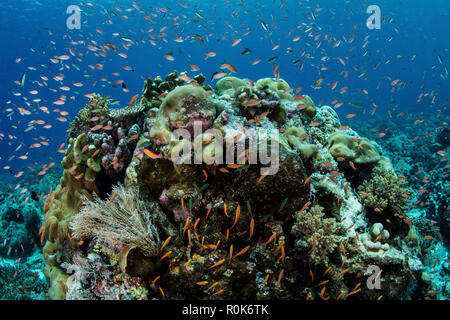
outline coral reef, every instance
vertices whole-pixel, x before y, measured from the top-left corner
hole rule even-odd
[[[54,299],[60,299],[65,297],[67,276],[60,265],[67,260],[72,260],[71,255],[54,255],[53,251],[60,250],[69,251],[78,247],[80,243],[71,238],[69,224],[73,216],[80,210],[85,199],[93,200],[95,196],[105,197],[110,191],[113,185],[123,181],[126,169],[130,162],[144,125],[146,106],[140,103],[120,109],[109,109],[109,100],[94,94],[84,109],[81,110],[75,120],[71,123],[68,138],[69,145],[65,151],[65,156],[61,163],[64,170],[60,183],[54,190],[51,189],[44,206],[45,217],[41,232],[41,243],[44,238],[48,241],[44,249],[47,259],[46,275],[51,279],[50,296]]]
[[[444,280],[449,274],[445,267],[449,252],[442,248],[448,247],[450,236],[450,220],[448,216],[449,183],[448,178],[448,171],[450,167],[446,156],[449,151],[445,141],[449,116],[443,113],[418,120],[414,114],[400,113],[394,116],[386,118],[380,115],[371,117],[364,123],[355,122],[353,128],[360,133],[377,141],[378,145],[383,148],[383,154],[391,160],[398,179],[407,181],[410,191],[408,204],[403,213],[409,228],[408,234],[404,239],[410,243],[418,254],[425,268],[420,278],[412,281],[412,285],[408,292],[414,290],[413,298],[436,299],[448,299],[448,290],[445,289],[447,284]],[[390,217],[385,216],[385,212],[377,218],[384,217],[385,221],[373,219],[376,215],[372,215],[372,222],[378,221],[389,227]],[[404,233],[407,228],[402,228]]]
[[[368,216],[371,220],[380,222],[387,219],[397,221],[394,225],[396,233],[404,237],[409,233],[411,226],[410,218],[403,214],[408,202],[412,196],[412,192],[408,189],[406,181],[398,177],[393,170],[389,162],[384,161],[373,168],[370,179],[363,181],[358,188],[363,204],[368,210]],[[382,165],[383,162],[388,164]]]
[[[389,232],[385,229],[381,223],[376,223],[371,227],[370,232],[362,234],[360,239],[362,243],[366,249],[368,253],[374,253],[372,254],[382,255],[389,251],[389,244],[385,243],[389,238],[390,236]]]
[[[95,95],[76,121],[63,165],[65,170],[60,185],[49,196],[44,207],[46,213],[43,234],[48,241],[45,250],[51,298],[86,299],[377,299],[409,298],[421,290],[431,290],[432,284],[422,279],[423,265],[418,257],[420,249],[414,239],[412,223],[404,212],[411,197],[405,181],[398,176],[378,144],[343,126],[334,110],[328,106],[316,107],[310,96],[295,94],[285,80],[265,78],[254,82],[233,77],[223,77],[214,90],[204,83],[204,77],[189,78],[186,73],[173,72],[163,82],[161,77],[147,79],[142,96],[134,106],[115,111],[108,110],[107,101]],[[371,290],[364,285],[373,264],[382,269],[382,289]],[[100,116],[86,115],[94,104],[101,104],[103,126],[96,122]]]
[[[70,131],[68,135],[68,139],[77,137],[79,134],[88,132],[93,125],[94,122],[103,122],[107,118],[108,114],[108,110],[109,100],[106,98],[104,98],[97,94],[94,94],[84,108],[80,110],[75,118],[71,123],[69,127]]]
[[[67,288],[66,297],[67,300],[127,300],[134,299],[145,300],[147,297],[147,290],[142,282],[141,278],[132,278],[126,273],[117,272],[117,263],[109,264],[101,258],[101,251],[97,253],[90,253],[87,257],[72,264],[63,263],[62,266],[70,276],[67,279],[66,284]],[[114,253],[110,253],[112,256]]]
[[[39,232],[44,217],[43,206],[48,188],[55,188],[62,172],[51,165],[45,167],[48,172],[44,177],[38,176],[41,182],[37,183],[36,174],[25,174],[18,178],[14,178],[15,189],[11,188],[12,181],[4,180],[0,185],[0,300],[44,300],[49,298],[47,293],[48,281],[43,272],[45,264]]]
[[[8,260],[0,261],[0,296],[2,300],[43,300],[48,299],[46,292],[48,284],[47,280],[41,270],[43,262],[42,256],[39,259],[31,256],[24,261],[14,261]]]

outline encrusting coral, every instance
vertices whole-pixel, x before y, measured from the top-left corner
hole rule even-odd
[[[178,86],[165,97],[159,110],[159,114],[156,121],[160,125],[150,132],[150,138],[157,137],[160,143],[166,144],[170,142],[165,135],[160,131],[169,131],[177,129],[185,129],[189,131],[191,135],[194,133],[194,122],[199,122],[201,125],[201,130],[205,130],[212,126],[215,113],[214,107],[210,101],[204,97],[205,90],[199,87],[195,87],[191,85]]]
[[[71,127],[78,128],[67,149],[61,185],[47,198],[45,210],[48,214],[43,228],[46,239],[47,275],[51,280],[50,294],[52,298],[84,298],[254,299],[339,299],[393,297],[399,292],[371,291],[359,287],[369,265],[376,259],[384,271],[383,276],[404,289],[413,277],[420,276],[421,266],[405,240],[403,210],[409,196],[405,185],[397,176],[377,145],[348,128],[341,126],[339,118],[330,106],[316,107],[310,96],[294,93],[285,80],[267,78],[254,82],[233,77],[223,77],[214,90],[204,83],[204,77],[189,78],[186,73],[174,73],[165,78],[147,79],[142,96],[133,106],[104,114],[104,122],[98,123],[95,114],[88,116],[83,112],[83,119],[94,119],[87,128],[78,118]],[[370,255],[379,241],[386,255]],[[106,287],[100,287],[86,278],[93,273]],[[108,104],[95,95],[95,103]],[[194,122],[199,122],[199,133],[194,128]],[[373,215],[378,207],[383,215]],[[177,129],[185,129],[182,137]],[[127,110],[134,115],[127,118]]]
[[[289,146],[293,148],[299,152],[303,160],[306,161],[316,154],[317,154],[317,145],[312,144],[307,142],[309,136],[306,131],[303,127],[291,127],[285,131],[283,135],[284,139],[286,139]]]
[[[216,85],[216,91],[219,96],[228,95],[230,98],[233,97],[236,90],[242,87],[248,87],[249,83],[239,78],[230,76],[228,76],[219,80]]]

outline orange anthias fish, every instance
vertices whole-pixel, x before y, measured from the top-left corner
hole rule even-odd
[[[220,265],[225,262],[225,259],[223,259],[219,261],[213,265],[208,268],[209,269],[215,268],[216,267]],[[236,254],[235,258],[237,256]]]
[[[137,95],[134,95],[130,101],[129,100],[128,106],[132,106],[134,102],[139,96],[139,94],[135,94]]]
[[[235,73],[237,72],[237,69],[233,66],[227,63],[225,63],[221,65],[220,68],[223,69],[227,69],[232,72]]]
[[[250,240],[253,235],[254,229],[254,225],[255,225],[253,216],[250,223],[250,231],[249,238],[246,240]]]
[[[224,77],[228,74],[227,73],[223,73],[223,72],[221,73],[216,73],[213,77],[213,79],[219,79]]]
[[[164,259],[169,256],[172,252],[173,251],[168,251],[167,253],[163,255],[160,259],[160,261]]]
[[[153,159],[157,159],[161,158],[161,155],[159,154],[154,153],[151,151],[147,149],[144,150],[144,151],[146,155]]]
[[[237,38],[239,39],[235,39],[232,43],[232,45],[233,47],[239,44],[242,40],[243,39]]]
[[[255,106],[260,104],[261,100],[262,99],[252,99],[250,100],[244,104],[244,107],[247,107],[245,108]]]
[[[90,131],[97,131],[101,129],[102,127],[103,129],[103,125],[101,124],[99,124],[95,126],[90,129]]]
[[[240,206],[239,204],[236,210],[236,213],[235,220],[233,224],[233,226],[235,226],[239,219],[240,213]]]
[[[131,141],[132,141],[136,140],[139,136],[139,134],[135,134],[133,135],[128,139]]]
[[[299,212],[300,213],[304,211],[311,203],[311,201],[308,201],[302,208]]]
[[[238,256],[242,255],[246,252],[247,252],[250,247],[250,245],[247,245],[247,246],[235,255],[234,258],[238,257]]]

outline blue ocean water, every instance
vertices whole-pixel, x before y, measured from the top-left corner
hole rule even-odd
[[[382,20],[381,29],[370,30],[366,26],[368,3],[324,1],[263,1],[251,3],[245,1],[195,2],[164,1],[158,5],[169,10],[150,17],[155,23],[142,17],[156,10],[158,4],[139,4],[141,11],[135,9],[129,1],[99,1],[93,6],[76,2],[83,9],[81,30],[68,30],[66,9],[72,3],[45,1],[25,1],[3,2],[1,10],[1,37],[3,44],[0,65],[3,73],[1,103],[5,110],[12,106],[15,112],[8,118],[9,111],[3,111],[2,134],[12,134],[18,138],[10,146],[8,138],[1,150],[1,157],[5,164],[10,155],[22,156],[25,149],[13,152],[19,144],[30,145],[39,134],[49,140],[48,150],[56,150],[63,140],[56,138],[64,134],[68,124],[55,121],[55,113],[37,113],[36,117],[53,124],[50,130],[33,130],[26,134],[22,134],[33,116],[21,116],[16,107],[28,108],[25,99],[36,109],[33,99],[41,99],[40,106],[57,107],[51,104],[62,95],[67,95],[68,102],[59,109],[69,112],[68,121],[74,118],[77,111],[86,101],[84,94],[99,91],[125,104],[142,89],[143,79],[173,70],[190,70],[189,64],[197,65],[207,78],[220,71],[219,66],[225,62],[232,64],[243,77],[257,79],[272,74],[272,69],[279,64],[280,76],[295,88],[301,87],[318,103],[327,104],[336,99],[345,104],[337,110],[340,115],[357,112],[358,116],[355,120],[363,120],[376,105],[376,114],[387,115],[388,109],[416,114],[419,120],[422,113],[434,113],[445,108],[448,98],[445,94],[448,87],[446,63],[449,57],[448,46],[448,5],[444,0],[430,3],[403,1],[394,2],[380,1]],[[109,42],[117,46],[117,52],[109,52],[105,58],[85,48],[94,41],[99,46]],[[34,161],[46,161],[49,154],[41,149],[32,152]],[[72,59],[54,64],[49,59],[68,54]],[[130,92],[123,92],[120,85],[115,88],[110,84],[122,79]],[[310,88],[323,76],[322,89],[316,90]],[[17,171],[26,161],[12,162],[12,168]],[[24,88],[15,84],[25,73],[26,77]],[[69,47],[82,56],[79,61],[68,52]],[[207,52],[216,52],[218,56],[204,60]],[[174,61],[168,61],[162,56],[173,52]],[[315,28],[310,35],[305,31],[312,22]],[[352,102],[364,105],[364,109],[354,109]],[[47,86],[41,87],[43,76],[49,78]],[[241,43],[231,47],[232,40],[241,38]],[[52,80],[59,73],[65,78],[61,81]],[[69,86],[72,90],[67,92],[60,90],[60,86]],[[103,65],[103,70],[89,68],[97,64]],[[178,38],[190,37],[181,43],[173,42]],[[348,87],[346,94],[338,94],[343,87]],[[118,56],[119,51],[128,55],[127,59]],[[82,88],[73,87],[78,82],[85,84]],[[391,85],[393,80],[400,80],[396,87]],[[339,63],[338,57],[344,59],[346,66]],[[256,60],[262,60],[257,66],[250,64]],[[331,85],[338,80],[336,88],[331,91]],[[250,53],[242,55],[245,48],[251,49]],[[122,66],[130,66],[132,71],[123,70]],[[197,39],[196,35],[202,37],[204,45]],[[420,94],[427,95],[417,103]],[[292,41],[296,36],[302,36],[297,42]],[[38,90],[38,95],[29,94],[33,90]],[[342,42],[336,47],[331,46],[337,41]],[[153,34],[156,45],[150,43]],[[73,45],[82,40],[85,44]],[[278,57],[271,62],[267,60],[273,57]],[[268,25],[266,31],[261,24]],[[249,29],[249,35],[242,36]]]
[[[2,43],[0,57],[0,163],[2,214],[12,208],[33,219],[43,219],[42,201],[30,203],[32,198],[38,199],[57,186],[62,170],[60,165],[69,124],[87,101],[86,94],[97,93],[118,101],[118,107],[126,106],[133,96],[141,93],[145,78],[168,74],[174,70],[187,71],[190,78],[201,72],[210,84],[215,85],[214,74],[229,71],[220,68],[225,62],[236,69],[235,76],[254,80],[273,76],[275,71],[298,92],[310,95],[318,106],[327,105],[334,106],[343,123],[380,144],[391,159],[398,174],[404,175],[415,193],[409,210],[419,212],[418,220],[438,220],[442,241],[447,247],[450,237],[448,216],[439,220],[439,215],[448,210],[448,168],[449,84],[448,80],[450,3],[444,0],[425,1],[333,1],[329,0],[191,1],[186,0],[148,1],[32,1],[3,1],[0,5],[0,39]],[[37,232],[28,230],[36,241],[22,250],[35,261],[29,264],[31,278],[46,282],[39,265],[42,261]],[[368,29],[366,22],[370,15],[365,11],[369,5],[377,5],[381,10],[381,29]],[[67,9],[71,4],[81,8],[81,29],[69,30]],[[11,256],[6,247],[0,253],[8,265]],[[21,298],[44,298],[43,294],[35,293]],[[27,228],[40,227],[40,223],[30,223]],[[38,173],[50,165],[51,169],[42,174]]]

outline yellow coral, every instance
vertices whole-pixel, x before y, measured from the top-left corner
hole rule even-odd
[[[282,142],[281,142],[285,147],[289,146],[293,148],[299,152],[303,160],[308,160],[317,153],[317,146],[313,144],[307,143],[306,140],[307,136],[306,131],[303,127],[289,127],[283,135]]]
[[[80,209],[84,197],[92,199],[91,191],[98,193],[98,189],[94,182],[96,173],[96,170],[100,171],[100,165],[99,161],[92,158],[93,154],[97,151],[96,142],[90,146],[88,143],[87,135],[83,133],[75,139],[70,138],[70,144],[62,161],[62,165],[64,169],[63,176],[60,184],[47,199],[44,206],[44,210],[46,215],[43,225],[43,237],[49,241],[43,251],[47,256],[46,248],[51,247],[55,250],[65,243],[69,243],[69,245],[76,246],[76,242],[71,238],[68,226],[69,222],[74,214]],[[50,279],[50,288],[49,292],[52,299],[59,299],[64,298],[65,293],[64,288],[67,278],[64,272],[59,267],[59,262],[54,259],[50,259],[47,263],[46,274]],[[99,159],[99,152],[97,152],[97,159]]]
[[[329,151],[334,158],[342,157],[346,160],[350,160],[355,162],[357,164],[373,164],[378,162],[381,158],[377,150],[371,143],[367,138],[362,138],[358,139],[350,136],[344,133],[336,132],[331,134],[326,141],[325,146]]]
[[[262,90],[267,90],[267,89],[278,94],[281,99],[293,101],[293,98],[291,94],[284,92],[290,88],[289,84],[285,81],[286,80],[280,79],[264,78],[258,80],[255,85],[257,89]]]
[[[219,96],[226,94],[230,96],[230,97],[234,96],[234,91],[242,87],[249,87],[248,83],[241,79],[236,77],[229,76],[221,79],[217,82],[216,87],[216,91]]]

